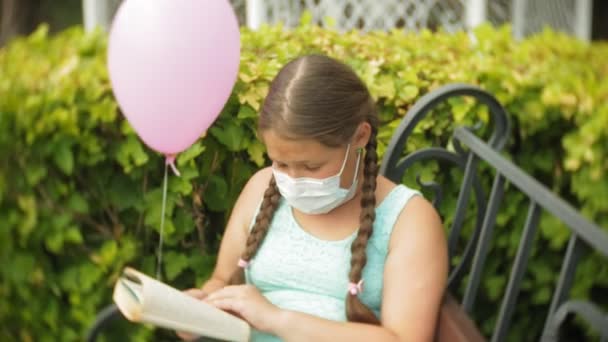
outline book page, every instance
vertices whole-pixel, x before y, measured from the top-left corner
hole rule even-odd
[[[121,311],[127,308],[126,302],[128,297],[129,305],[140,304],[140,310],[133,310],[139,314],[138,321],[144,322],[171,329],[193,333],[198,335],[233,341],[245,341],[249,339],[250,329],[249,325],[241,319],[225,312],[197,299],[185,294],[181,291],[171,287],[128,267],[125,273],[141,282],[141,286],[133,286],[132,282],[119,280],[115,289],[115,300]],[[128,318],[133,319],[135,315],[124,315]],[[138,295],[137,291],[144,292]]]

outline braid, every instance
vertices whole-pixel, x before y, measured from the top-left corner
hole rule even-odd
[[[377,127],[372,124],[372,130],[371,135],[366,147],[364,170],[364,178],[362,186],[360,225],[358,234],[351,246],[351,267],[349,275],[349,282],[357,284],[362,278],[362,272],[367,261],[366,250],[367,244],[373,232],[373,225],[375,218],[375,211],[376,199],[375,194],[377,173],[378,175],[376,144]],[[362,323],[379,324],[380,322],[372,311],[362,303],[357,295],[347,294],[346,303],[346,314],[349,321]]]
[[[263,241],[269,228],[272,217],[279,203],[280,194],[273,175],[270,180],[268,187],[265,191],[262,203],[254,224],[248,236],[244,252],[241,256],[241,259],[245,261],[250,261],[255,255],[259,247]],[[245,275],[244,268],[238,267],[232,276],[229,282],[230,285],[236,285],[245,283]]]

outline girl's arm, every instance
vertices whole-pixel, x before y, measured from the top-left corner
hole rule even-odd
[[[244,249],[248,234],[250,224],[257,208],[268,185],[271,175],[271,168],[265,168],[254,174],[245,186],[235,204],[226,227],[221,243],[215,268],[210,278],[202,285],[201,289],[208,294],[226,286],[237,267],[237,263]]]

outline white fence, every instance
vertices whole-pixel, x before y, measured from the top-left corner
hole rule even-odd
[[[272,24],[281,22],[288,27],[296,26],[304,10],[310,11],[314,22],[320,25],[325,25],[327,16],[332,18],[336,29],[341,30],[359,29],[364,31],[400,28],[408,30],[419,30],[423,28],[436,29],[440,27],[449,32],[468,29],[486,21],[496,24],[512,23],[514,35],[519,38],[540,31],[546,26],[569,33],[585,40],[590,40],[590,35],[593,0],[231,0],[240,23],[255,29],[265,23]],[[116,9],[121,0],[83,0],[83,13],[85,28],[90,29],[96,26],[108,27]]]

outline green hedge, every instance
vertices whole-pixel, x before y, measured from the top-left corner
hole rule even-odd
[[[518,43],[512,40],[509,28],[480,27],[473,35],[434,33],[338,33],[304,23],[291,32],[277,25],[254,32],[242,29],[242,65],[234,92],[218,121],[202,139],[177,159],[183,177],[170,179],[165,239],[164,278],[182,289],[204,280],[212,269],[219,240],[229,211],[245,181],[267,162],[262,144],[255,137],[256,112],[273,76],[286,61],[303,53],[322,52],[338,58],[353,66],[369,86],[381,108],[380,154],[384,152],[392,131],[412,103],[423,94],[443,84],[456,81],[476,84],[496,95],[514,117],[515,135],[507,149],[518,164],[553,188],[600,225],[608,228],[608,164],[603,156],[608,150],[608,45],[588,45],[549,30]],[[140,142],[118,111],[112,94],[105,65],[106,39],[103,33],[84,34],[76,27],[49,38],[46,26],[0,50],[0,318],[0,341],[78,341],[100,308],[110,303],[111,287],[123,265],[129,264],[153,274],[159,226],[163,159]],[[543,220],[510,338],[526,341],[538,331],[554,284],[568,231],[548,218]],[[496,309],[517,244],[527,203],[517,196],[503,205],[480,296],[481,309],[477,314],[484,330],[491,329],[493,318],[483,311]],[[473,122],[480,109],[468,100],[453,100],[421,126],[408,145],[409,151],[447,137],[453,124]],[[608,264],[594,257],[583,261],[573,293],[580,298],[592,296],[606,304],[605,292],[608,287]],[[131,329],[131,339],[150,339],[150,329]],[[157,331],[157,340],[172,335]],[[435,172],[434,167],[423,170],[424,175]]]

